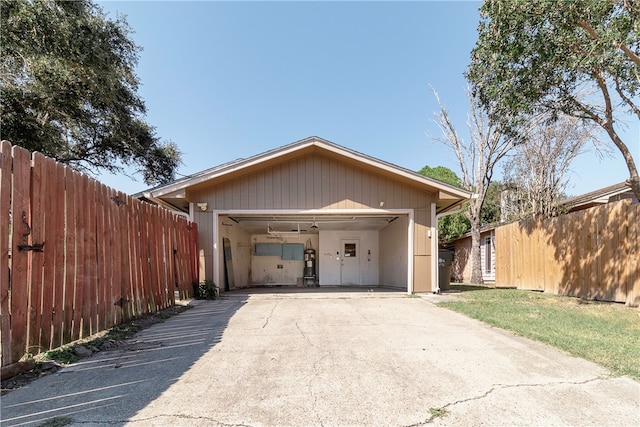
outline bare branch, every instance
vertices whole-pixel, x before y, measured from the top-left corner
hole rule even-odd
[[[482,283],[482,272],[480,262],[480,227],[482,218],[481,212],[487,193],[488,187],[492,180],[495,166],[511,150],[514,141],[502,133],[501,129],[497,123],[491,123],[487,112],[481,108],[480,103],[473,96],[469,87],[467,91],[470,109],[467,118],[467,124],[471,139],[466,143],[459,136],[446,109],[443,105],[437,92],[431,88],[438,103],[439,111],[435,113],[436,121],[443,135],[437,140],[443,143],[454,151],[458,159],[464,185],[475,193],[465,214],[471,223],[472,249],[471,254],[471,283]]]
[[[593,139],[593,133],[596,125],[592,123],[586,124],[579,119],[566,115],[562,115],[554,122],[550,121],[551,117],[548,113],[545,120],[536,120],[525,142],[516,148],[505,168],[505,178],[517,183],[518,189],[517,197],[511,197],[510,211],[505,210],[503,214],[506,219],[513,219],[531,215],[540,215],[547,217],[554,215],[555,203],[560,195],[565,189],[568,182],[566,176],[572,161],[582,152],[587,143]]]
[[[615,86],[616,91],[621,98],[632,110],[640,120],[640,108],[628,97],[625,94],[620,87],[619,82],[617,78],[614,78]]]

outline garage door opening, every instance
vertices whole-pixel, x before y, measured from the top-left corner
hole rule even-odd
[[[357,290],[376,289],[395,289],[410,291],[412,261],[410,256],[412,216],[408,211],[387,211],[378,213],[363,212],[335,213],[238,212],[219,212],[214,215],[214,234],[218,247],[225,248],[214,253],[214,276],[222,289],[228,290],[264,288],[296,289],[311,287],[335,289],[349,287]]]

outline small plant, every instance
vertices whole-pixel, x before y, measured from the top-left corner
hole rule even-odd
[[[73,418],[69,417],[56,417],[51,419],[50,419],[39,425],[39,427],[61,427],[73,424],[74,422]]]
[[[81,358],[73,352],[73,346],[67,346],[65,347],[61,347],[57,349],[52,350],[45,353],[43,358],[46,360],[50,360],[58,362],[62,364],[69,364],[77,361]]]
[[[439,418],[443,417],[447,415],[448,411],[446,407],[441,407],[437,408],[433,407],[428,409],[431,416],[430,420],[436,419],[434,418]]]
[[[219,288],[212,280],[208,279],[203,282],[197,283],[199,284],[194,284],[194,298],[199,299],[215,300],[219,298]]]

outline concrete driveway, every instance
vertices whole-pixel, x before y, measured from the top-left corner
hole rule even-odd
[[[640,383],[625,377],[614,378],[602,367],[488,326],[435,305],[430,298],[412,298],[397,292],[306,292],[295,293],[231,293],[221,301],[196,302],[196,307],[138,334],[126,349],[102,352],[2,397],[2,425],[38,424],[58,416],[75,425],[108,425],[155,426],[159,425],[310,426],[366,425],[379,426],[459,425],[640,425]],[[447,413],[433,418],[432,413]]]

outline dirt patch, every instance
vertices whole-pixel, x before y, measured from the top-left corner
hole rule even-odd
[[[116,326],[112,328],[82,340],[74,342],[40,355],[36,356],[35,368],[5,380],[1,382],[1,395],[8,393],[46,375],[54,373],[66,365],[99,352],[125,348],[129,345],[126,340],[132,337],[138,332],[164,320],[183,312],[192,307],[188,304],[178,304],[157,312]]]

